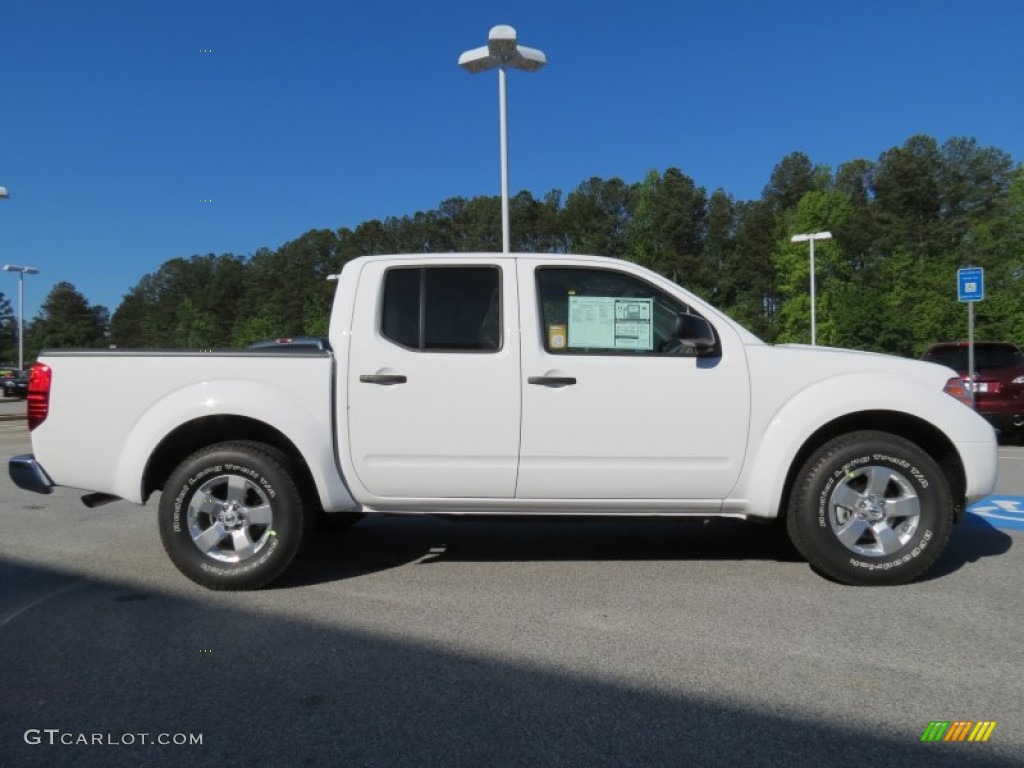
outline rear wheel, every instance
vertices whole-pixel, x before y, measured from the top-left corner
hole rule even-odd
[[[815,569],[841,582],[853,585],[885,585],[905,583],[922,575],[941,555],[952,531],[953,505],[948,480],[932,458],[912,442],[885,432],[863,431],[835,438],[818,449],[799,471],[787,515],[787,530],[794,545]]]
[[[173,563],[188,578],[211,589],[222,590],[256,589],[270,583],[286,570],[299,550],[309,527],[307,513],[283,455],[274,449],[249,442],[217,444],[201,450],[182,462],[166,483],[160,500],[159,525],[163,545]]]

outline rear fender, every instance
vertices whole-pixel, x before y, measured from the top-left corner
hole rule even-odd
[[[190,385],[172,393],[152,405],[131,428],[118,458],[114,494],[141,504],[143,497],[142,479],[150,458],[162,440],[180,426],[194,420],[214,416],[241,416],[261,422],[283,434],[293,443],[310,469],[323,508],[333,510],[354,509],[357,505],[345,486],[335,459],[332,419],[326,405],[324,413],[317,413],[288,391],[265,383],[233,379],[227,379]],[[233,435],[210,432],[208,445],[232,439]],[[329,403],[326,393],[322,402]]]

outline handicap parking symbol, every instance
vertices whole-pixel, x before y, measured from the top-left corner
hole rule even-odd
[[[967,522],[978,524],[982,520],[990,525],[998,528],[1007,529],[1024,530],[1024,497],[1016,496],[990,496],[968,507],[968,513]],[[971,520],[972,515],[982,519]]]

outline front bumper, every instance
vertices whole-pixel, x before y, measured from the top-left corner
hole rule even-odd
[[[35,459],[32,454],[13,456],[9,461],[9,474],[13,482],[20,488],[37,493],[46,494],[51,494],[55,485],[43,468]]]

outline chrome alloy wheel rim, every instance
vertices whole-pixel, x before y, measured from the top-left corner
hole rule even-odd
[[[221,562],[236,563],[244,561],[258,554],[275,534],[273,528],[273,512],[269,500],[260,487],[248,479],[237,475],[219,475],[205,482],[194,494],[189,506],[187,518],[189,532],[194,543],[203,554]]]
[[[880,557],[895,554],[913,538],[920,520],[920,500],[911,483],[904,475],[887,467],[869,466],[847,472],[832,492],[828,502],[828,512],[832,531],[845,547],[856,554],[869,557]]]

